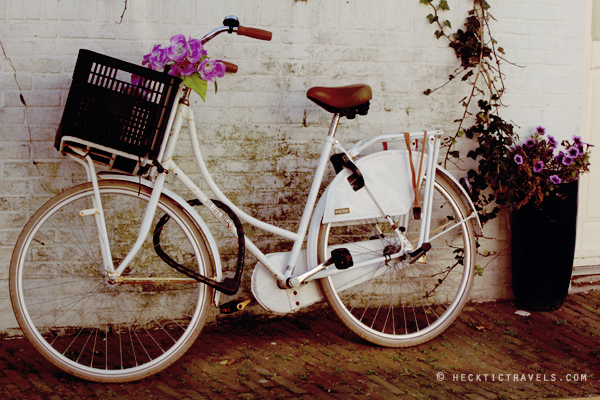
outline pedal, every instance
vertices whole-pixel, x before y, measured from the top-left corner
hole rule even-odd
[[[239,311],[243,310],[244,308],[252,302],[252,299],[248,299],[246,300],[237,300],[231,301],[220,306],[219,307],[221,313],[224,314],[230,314]]]
[[[347,269],[353,265],[353,260],[351,255],[348,249],[344,248],[339,248],[341,249],[336,249],[332,250],[329,264],[333,263],[337,269],[342,270]]]
[[[426,254],[431,248],[431,244],[429,243],[424,243],[421,248],[417,249],[413,252],[409,254],[409,256],[408,260],[410,264],[416,263],[420,263],[422,264],[426,263]]]

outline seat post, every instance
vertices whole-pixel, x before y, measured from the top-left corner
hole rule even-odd
[[[340,113],[334,113],[330,127],[329,132],[329,136],[332,138],[334,138],[336,131],[340,118]]]

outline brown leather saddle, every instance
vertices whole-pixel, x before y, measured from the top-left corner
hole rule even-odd
[[[308,98],[326,110],[332,113],[338,113],[342,116],[352,119],[357,115],[367,115],[372,96],[372,91],[370,86],[365,84],[356,84],[340,87],[314,87],[309,89],[307,93]]]

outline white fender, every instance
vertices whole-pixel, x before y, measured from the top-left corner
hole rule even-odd
[[[475,217],[476,223],[473,223],[474,232],[475,236],[479,237],[483,236],[482,231],[482,226],[480,221],[479,216],[471,199],[466,189],[461,185],[457,179],[453,176],[445,169],[438,165],[436,173],[444,178],[454,189],[459,195],[464,204],[467,208],[467,215],[475,212]]]

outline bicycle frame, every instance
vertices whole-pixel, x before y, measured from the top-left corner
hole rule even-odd
[[[94,209],[82,210],[83,214],[94,215],[97,223],[105,269],[111,278],[117,280],[137,254],[150,231],[151,225],[165,181],[167,173],[174,175],[193,195],[223,223],[233,235],[237,235],[236,229],[229,217],[204,194],[199,188],[177,165],[172,159],[183,123],[187,124],[195,160],[203,178],[217,198],[231,209],[242,220],[263,230],[293,241],[293,245],[284,271],[274,265],[269,259],[249,238],[245,237],[245,246],[276,279],[280,288],[289,288],[289,280],[294,277],[295,287],[304,281],[343,272],[331,269],[320,271],[326,268],[324,264],[306,266],[307,272],[300,275],[294,274],[309,226],[330,155],[334,149],[337,153],[345,153],[351,161],[365,149],[375,143],[404,140],[404,134],[381,135],[370,139],[360,141],[347,151],[334,137],[341,115],[334,114],[320,157],[297,231],[293,232],[256,219],[240,209],[228,199],[216,185],[206,166],[201,153],[196,132],[194,113],[189,107],[189,100],[190,89],[180,86],[175,100],[179,104],[171,110],[166,129],[169,134],[163,138],[158,157],[159,163],[151,197],[148,203],[136,242],[119,266],[115,269],[110,251],[94,165],[89,156],[83,150],[72,148],[73,152],[86,159],[88,163],[78,160],[86,169],[89,179],[94,185],[95,197]],[[430,241],[431,196],[434,188],[434,179],[426,179],[424,194],[420,236],[417,245],[409,243],[398,229],[394,230],[397,237],[403,245],[402,250],[397,253],[355,265],[354,269],[407,255],[410,259],[411,252],[417,251]],[[436,163],[439,150],[442,131],[410,133],[410,140],[421,139],[427,134],[428,140],[423,145],[423,152],[427,146],[427,164],[425,168],[425,176],[434,177],[438,167]],[[374,194],[368,181],[363,187],[381,213],[381,218],[385,219],[393,226],[394,222]],[[219,34],[231,30],[227,27],[221,27],[208,34],[201,40],[204,44]],[[473,211],[465,220],[457,221],[454,226],[458,226],[471,218],[479,219]],[[75,138],[64,137],[63,140]]]
[[[179,167],[172,159],[184,120],[187,124],[195,160],[203,178],[216,197],[231,208],[241,220],[266,231],[293,241],[293,246],[288,258],[286,271],[281,272],[249,238],[245,238],[246,247],[269,271],[277,280],[280,287],[285,288],[288,278],[295,277],[294,273],[314,209],[330,155],[334,149],[347,154],[351,160],[374,143],[404,140],[404,134],[391,134],[360,141],[347,151],[334,139],[340,116],[335,113],[325,141],[302,216],[296,232],[289,231],[259,220],[249,215],[230,201],[216,185],[206,166],[201,153],[196,132],[194,114],[188,105],[187,98],[189,91],[179,89],[179,105],[172,110],[167,129],[170,129],[170,134],[164,138],[160,153],[160,167],[155,181],[152,195],[143,219],[137,241],[118,267],[114,269],[107,238],[103,233],[104,223],[99,194],[96,196],[97,220],[101,239],[103,243],[103,256],[108,274],[118,278],[137,254],[142,243],[149,233],[150,227],[165,180],[167,173],[171,173],[205,206],[222,222],[232,234],[236,235],[235,227],[228,218],[199,188]],[[407,246],[405,250],[390,256],[355,265],[354,269],[370,265],[374,263],[401,257],[429,242],[429,231],[431,208],[430,199],[433,188],[434,179],[427,179],[423,204],[423,214],[421,234],[416,247]],[[441,131],[428,132],[427,148],[428,155],[425,176],[435,176],[436,161],[439,150]],[[310,265],[307,273],[302,274],[301,281],[315,279],[342,272],[334,269],[320,272],[325,266]],[[366,182],[365,189],[379,208],[382,218],[390,218],[382,208]],[[94,183],[95,175],[92,162],[85,164],[89,178]],[[411,140],[423,138],[424,132],[410,133]],[[459,225],[465,221],[457,221],[455,225]],[[401,233],[397,230],[396,234],[402,237]]]

